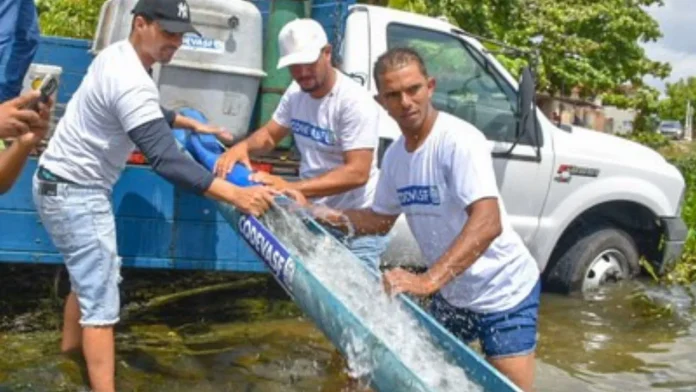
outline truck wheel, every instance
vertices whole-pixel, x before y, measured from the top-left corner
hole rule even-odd
[[[591,291],[605,284],[631,278],[638,274],[640,270],[638,250],[632,238],[624,231],[614,227],[601,226],[583,228],[568,236],[568,240],[562,242],[554,252],[554,256],[545,280],[546,288],[552,291],[567,293]]]

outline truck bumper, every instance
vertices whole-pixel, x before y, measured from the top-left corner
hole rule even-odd
[[[664,229],[664,235],[663,250],[661,259],[657,261],[657,270],[659,274],[662,274],[673,266],[675,262],[677,262],[681,256],[688,233],[688,228],[680,217],[660,217],[661,224]]]

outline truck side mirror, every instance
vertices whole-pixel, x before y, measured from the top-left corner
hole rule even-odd
[[[506,153],[510,155],[521,140],[529,141],[531,145],[536,147],[536,160],[541,161],[540,148],[540,137],[537,125],[535,98],[535,84],[532,72],[529,67],[525,67],[522,71],[518,92],[517,105],[517,125],[515,141]]]
[[[517,136],[519,138],[523,137],[527,131],[534,129],[534,107],[535,85],[531,70],[526,66],[522,71],[522,73],[518,93],[518,106],[517,111],[518,115]],[[534,138],[535,134],[531,136]]]

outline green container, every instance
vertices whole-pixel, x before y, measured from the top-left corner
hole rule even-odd
[[[258,116],[259,127],[270,120],[283,94],[292,81],[288,68],[276,70],[279,57],[278,35],[283,26],[294,19],[305,17],[305,2],[301,0],[271,0],[270,13],[266,30],[266,44],[264,50],[264,70],[268,75],[261,81],[261,97]],[[283,149],[290,149],[293,144],[292,134],[280,141],[277,147]]]

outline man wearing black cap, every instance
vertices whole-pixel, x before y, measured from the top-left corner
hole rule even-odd
[[[57,249],[61,252],[68,270],[72,289],[65,302],[61,351],[66,352],[82,349],[86,360],[91,386],[94,392],[114,392],[114,346],[113,325],[119,321],[120,300],[119,289],[121,260],[117,252],[116,230],[110,194],[135,145],[141,150],[157,173],[173,183],[209,197],[231,203],[247,214],[260,215],[269,207],[275,192],[264,186],[240,188],[213,175],[179,151],[171,132],[172,123],[181,126],[182,117],[163,111],[159,104],[159,92],[148,71],[156,63],[168,63],[182,43],[183,33],[198,33],[191,24],[189,7],[185,0],[140,0],[133,11],[132,31],[128,39],[112,44],[97,55],[78,89],[70,100],[49,144],[39,161],[39,168],[34,178],[33,195],[42,222]]]

